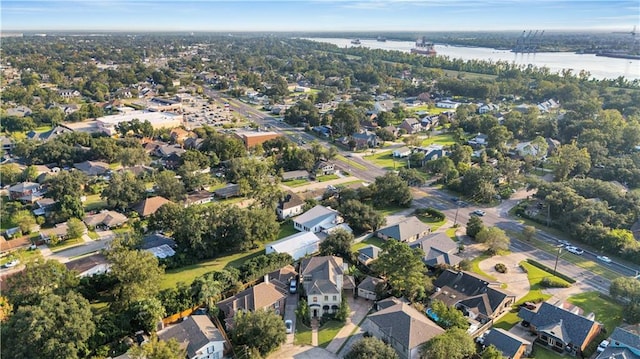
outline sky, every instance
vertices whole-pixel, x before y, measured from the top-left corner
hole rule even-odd
[[[20,0],[2,0],[0,4],[1,31],[21,30],[140,31],[377,31],[481,31],[504,30],[580,30],[631,31],[635,25],[640,30],[640,0],[421,0],[295,0],[283,1],[153,0],[54,0],[42,1]]]

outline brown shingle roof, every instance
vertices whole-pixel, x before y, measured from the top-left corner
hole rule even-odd
[[[156,197],[151,197],[144,200],[138,204],[134,207],[134,211],[138,212],[142,217],[146,217],[156,212],[159,208],[165,204],[170,202],[169,200],[163,197],[159,196],[154,196]]]

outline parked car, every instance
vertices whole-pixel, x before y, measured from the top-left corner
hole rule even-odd
[[[293,332],[293,327],[292,320],[286,320],[285,323],[286,333],[289,334]]]
[[[567,249],[566,250],[574,254],[581,255],[585,252],[581,249],[577,247],[573,246],[569,246],[565,248]]]
[[[604,351],[609,345],[610,344],[608,340],[604,340],[598,345],[597,350],[597,352],[600,353]]]
[[[530,310],[535,310],[537,307],[535,303],[531,302],[525,302],[518,305],[522,308],[526,308]]]
[[[601,255],[602,256],[597,256],[597,259],[605,263],[611,263],[612,261],[609,257]]]
[[[483,216],[487,213],[485,211],[478,209],[477,209],[472,212],[473,215],[482,216]]]
[[[5,268],[11,268],[16,266],[21,262],[17,259],[15,259],[9,262],[4,265]]]
[[[297,282],[294,280],[293,279],[290,283],[289,293],[294,294],[297,292]]]

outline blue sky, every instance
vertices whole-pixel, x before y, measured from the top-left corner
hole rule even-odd
[[[636,24],[640,30],[640,2],[636,0],[466,0],[364,0],[358,1],[332,0],[248,1],[240,0],[228,1],[202,0],[198,1],[164,0],[106,0],[20,1],[1,0],[1,30],[94,30],[179,31],[460,31],[545,29],[550,30],[621,30],[630,31]]]

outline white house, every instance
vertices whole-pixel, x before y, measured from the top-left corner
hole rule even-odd
[[[276,209],[277,216],[281,220],[294,216],[298,215],[302,213],[305,202],[301,197],[294,193],[290,192],[285,197],[282,201],[280,201]]]
[[[309,312],[311,317],[320,317],[325,313],[335,313],[339,308],[341,304],[344,279],[345,264],[342,258],[331,256],[326,256],[322,257],[312,257],[303,260],[300,265],[300,277],[306,293],[308,297]]]
[[[163,341],[174,339],[179,343],[181,347],[186,347],[187,351],[187,357],[190,359],[223,359],[225,340],[222,334],[212,322],[207,315],[193,315],[184,319],[181,323],[170,326],[157,332],[158,338]]]
[[[318,205],[301,215],[294,218],[293,221],[295,230],[317,233],[336,226],[344,221],[337,211],[328,207]]]
[[[267,244],[265,248],[265,254],[276,253],[287,253],[291,255],[295,261],[307,255],[315,253],[319,251],[320,238],[314,233],[310,232],[300,232],[271,243]]]
[[[441,100],[436,103],[436,107],[440,108],[457,109],[457,107],[461,105],[461,103],[452,101],[450,100]]]
[[[393,151],[393,157],[399,158],[408,157],[410,154],[411,156],[411,150],[407,147],[406,146],[397,149]]]

